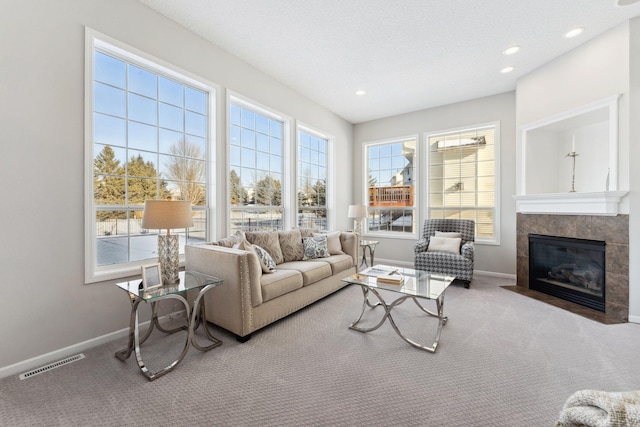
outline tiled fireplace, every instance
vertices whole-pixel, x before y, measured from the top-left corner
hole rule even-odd
[[[606,265],[605,270],[605,315],[613,319],[624,321],[628,320],[629,292],[629,236],[628,215],[605,216],[601,215],[567,215],[545,214],[531,214],[517,213],[517,286],[529,289],[529,234],[572,238],[577,239],[586,239],[605,242]]]

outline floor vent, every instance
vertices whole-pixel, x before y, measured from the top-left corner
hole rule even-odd
[[[56,362],[37,368],[25,373],[19,375],[20,381],[34,376],[51,370],[56,368],[85,358],[84,354],[80,353],[80,354],[75,355]]]

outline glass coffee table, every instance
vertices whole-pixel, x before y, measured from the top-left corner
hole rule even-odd
[[[400,283],[389,283],[381,281],[374,275],[355,274],[341,280],[350,284],[359,285],[362,290],[364,299],[360,316],[348,328],[364,333],[376,330],[388,319],[396,333],[405,341],[416,348],[433,353],[437,350],[442,329],[448,319],[444,314],[444,297],[446,289],[454,281],[454,277],[438,275],[419,270],[379,265],[375,265],[373,269],[387,271],[394,271],[393,275],[403,276]],[[412,299],[417,306],[427,315],[438,318],[438,324],[435,336],[430,346],[420,344],[406,337],[397,326],[392,316],[391,311],[408,299]],[[383,307],[384,315],[376,325],[368,328],[358,326],[368,306],[371,310],[379,306]],[[380,289],[400,294],[400,296],[391,303],[387,303],[379,293]],[[435,313],[423,307],[419,300],[434,300],[436,305]],[[369,301],[369,293],[375,295],[379,301],[373,304]],[[366,273],[372,269],[365,269]]]
[[[142,374],[150,381],[152,381],[174,369],[176,365],[182,361],[191,345],[201,351],[205,352],[222,344],[222,342],[211,334],[206,321],[206,307],[202,298],[207,291],[223,283],[221,279],[193,271],[180,271],[179,276],[179,283],[161,286],[153,289],[143,290],[140,279],[126,282],[116,283],[117,287],[127,292],[130,300],[131,306],[128,347],[115,353],[115,357],[124,362],[134,352]],[[163,333],[170,334],[183,330],[188,330],[187,338],[182,352],[177,359],[161,370],[153,372],[148,368],[142,358],[140,347],[151,334],[154,326]],[[158,302],[167,299],[174,299],[180,301],[185,307],[187,318],[187,325],[181,326],[171,329],[164,329],[158,320]],[[151,303],[152,317],[147,330],[141,335],[138,313],[139,304],[143,302]],[[208,345],[202,346],[197,343],[194,336],[194,331],[202,324],[206,336],[209,341]],[[190,290],[199,291],[191,309],[189,303],[182,294]]]

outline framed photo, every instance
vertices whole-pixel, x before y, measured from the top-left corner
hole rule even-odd
[[[144,291],[156,288],[162,286],[162,280],[161,269],[160,264],[151,264],[153,265],[142,266],[141,268],[142,272],[143,288]]]

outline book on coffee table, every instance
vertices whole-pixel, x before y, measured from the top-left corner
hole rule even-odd
[[[368,276],[374,277],[378,277],[390,275],[395,273],[399,270],[394,267],[382,265],[378,265],[371,267],[367,268],[358,274]]]
[[[377,277],[377,281],[380,282],[394,284],[403,284],[404,282],[404,276],[401,274],[397,272],[381,275]]]

